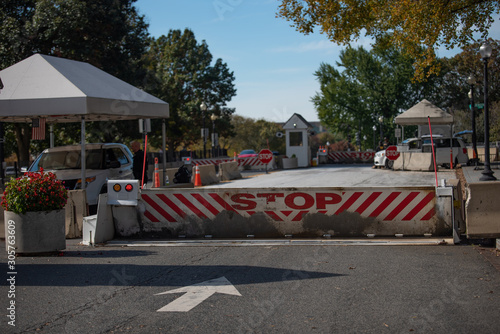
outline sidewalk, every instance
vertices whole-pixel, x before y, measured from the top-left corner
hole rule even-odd
[[[482,176],[481,172],[484,170],[484,166],[481,165],[476,168],[475,166],[466,166],[462,167],[463,172],[465,177],[468,184],[473,183],[480,183],[485,181],[481,181],[478,179]],[[492,163],[490,166],[491,170],[494,172],[494,176],[498,179],[499,179],[499,185],[500,183],[500,163],[496,162],[497,163]]]

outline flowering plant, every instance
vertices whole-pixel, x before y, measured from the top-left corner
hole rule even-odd
[[[22,214],[33,211],[44,211],[59,210],[63,208],[67,202],[68,194],[66,189],[61,181],[56,179],[56,175],[50,172],[45,174],[41,168],[39,172],[28,172],[22,177],[14,179],[7,183],[4,193],[2,197],[1,205],[5,210],[13,212],[17,214]]]

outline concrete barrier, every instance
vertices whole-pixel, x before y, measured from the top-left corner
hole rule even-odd
[[[498,161],[499,155],[498,148],[496,147],[490,147],[490,161]],[[479,161],[484,162],[485,154],[485,148],[483,147],[477,147],[477,149]],[[472,148],[468,148],[468,155],[469,159],[472,159],[474,155],[473,156],[473,152]]]
[[[500,202],[499,197],[500,187],[500,183],[493,181],[489,182],[481,181],[481,182],[468,183],[468,194],[466,204],[466,216],[467,236],[470,238],[496,238],[500,237],[500,225],[499,221],[500,217]]]
[[[216,173],[215,166],[216,165],[199,165],[198,167],[199,169],[202,185],[206,185],[219,183],[220,181]],[[195,170],[196,166],[193,166],[193,169],[191,181],[194,184],[196,174]]]
[[[423,152],[401,152],[399,158],[394,161],[393,169],[396,170],[419,171],[434,171],[434,165],[432,155],[431,153]]]
[[[238,179],[242,178],[242,176],[240,172],[238,167],[238,163],[233,161],[234,162],[228,162],[220,163],[219,166],[219,170],[220,180],[223,181]]]
[[[87,245],[90,244],[94,244],[103,243],[113,239],[115,231],[111,206],[107,205],[107,194],[100,194],[98,204],[97,215],[84,217],[83,222],[83,228],[82,243]]]
[[[169,185],[175,184],[174,183],[175,174],[176,174],[178,170],[178,168],[167,168],[166,170],[166,174],[168,177]],[[163,183],[164,178],[163,177],[163,170],[160,169],[159,172],[159,178],[161,186],[166,186]],[[153,173],[152,183],[154,184],[154,175]]]
[[[434,187],[408,187],[400,188],[369,187],[365,188],[319,188],[289,189],[158,189],[143,189],[137,208],[137,222],[130,221],[135,216],[128,211],[126,227],[115,226],[118,234],[121,230],[145,235],[150,234],[163,237],[202,237],[209,234],[216,238],[232,238],[245,237],[250,234],[256,237],[282,237],[288,234],[299,237],[317,237],[327,234],[338,237],[363,236],[374,234],[378,236],[393,236],[398,233],[407,236],[422,236],[429,233],[433,235],[451,235],[451,202],[437,197]],[[120,220],[115,218],[115,224],[120,224]],[[116,207],[113,214],[120,209]]]
[[[69,190],[68,193],[68,198],[67,203],[65,207],[65,222],[66,238],[78,238],[82,237],[83,221],[83,217],[87,216],[87,209],[86,190]]]

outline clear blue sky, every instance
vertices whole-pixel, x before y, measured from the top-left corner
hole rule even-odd
[[[285,122],[295,113],[301,114],[307,121],[318,121],[318,116],[310,99],[320,89],[314,74],[322,62],[334,65],[343,47],[329,42],[325,36],[318,33],[306,36],[296,31],[286,20],[275,17],[279,0],[138,0],[135,4],[141,14],[146,16],[150,34],[155,37],[168,34],[170,29],[191,29],[199,43],[205,40],[214,59],[221,58],[234,73],[237,95],[227,106],[236,108],[236,114],[257,119],[263,118],[269,121]],[[490,31],[493,38],[499,39],[500,27],[498,20]],[[370,48],[370,39],[361,39],[355,44]],[[443,51],[438,52],[439,57],[450,56],[457,52]]]

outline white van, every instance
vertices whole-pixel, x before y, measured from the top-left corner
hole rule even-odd
[[[434,145],[436,157],[436,165],[440,165],[449,167],[452,161],[454,166],[458,164],[467,165],[469,161],[466,147],[462,139],[458,137],[444,137],[441,135],[433,135],[432,140]],[[431,135],[427,135],[421,137],[421,152],[432,152]],[[449,144],[451,139],[451,145]]]
[[[452,140],[452,148],[451,146],[452,155],[450,155],[450,138],[439,135],[432,135],[435,149],[436,159],[436,165],[444,166],[448,168],[452,160],[454,168],[457,164],[468,165],[469,160],[466,147],[463,141],[460,137],[453,137]],[[403,152],[428,152],[432,153],[431,135],[425,135],[420,138],[412,138],[404,140],[401,145],[398,146],[398,151]],[[385,150],[375,153],[374,162],[375,167],[384,167],[391,170],[393,166],[393,161],[388,160],[385,155]]]

